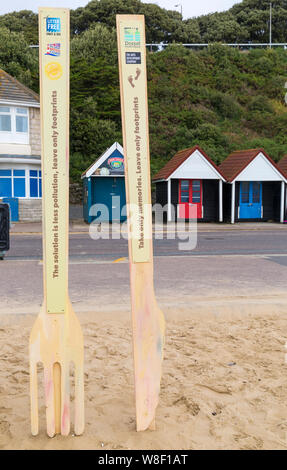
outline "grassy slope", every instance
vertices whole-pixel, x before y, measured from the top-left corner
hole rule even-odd
[[[287,152],[286,126],[287,122],[287,109],[284,98],[286,93],[285,84],[287,77],[287,52],[283,51],[258,50],[246,53],[216,45],[200,52],[193,52],[181,47],[175,46],[166,51],[149,56],[149,87],[151,146],[153,172],[157,169],[178,150],[197,144],[201,145],[217,163],[221,162],[231,150],[258,147],[264,147],[276,161]]]

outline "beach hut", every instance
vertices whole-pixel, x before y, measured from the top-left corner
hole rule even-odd
[[[124,154],[122,146],[116,142],[100,156],[82,175],[84,193],[83,202],[83,209],[84,219],[88,224],[97,219],[98,222],[126,221],[126,200],[125,191],[124,168]]]
[[[197,146],[180,151],[154,176],[153,181],[156,186],[156,203],[163,207],[167,207],[167,220],[171,221],[180,219],[185,220],[196,218],[200,221],[223,221],[223,183],[225,179],[220,170],[206,153],[198,146]]]
[[[231,220],[231,223],[242,221],[268,221],[270,220],[284,222],[284,200],[286,177],[284,173],[280,168],[267,154],[263,149],[250,149],[252,150],[236,151],[229,155],[219,167],[227,182],[224,186],[224,215],[227,220]]]

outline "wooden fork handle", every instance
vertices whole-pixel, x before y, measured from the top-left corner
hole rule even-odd
[[[44,295],[47,313],[66,313],[68,309],[68,215],[69,193],[69,35],[69,9],[39,8],[39,49],[40,71],[40,91],[41,133],[43,190],[42,194],[43,216],[43,250],[44,272]],[[47,53],[47,45],[56,40],[60,43],[59,56],[52,56]],[[57,39],[53,39],[50,33],[57,30]],[[59,21],[51,25],[52,29],[49,29],[49,22]]]
[[[137,428],[138,432],[155,426],[155,412],[158,402],[160,385],[164,330],[164,324],[163,315],[157,305],[154,293],[153,278],[151,198],[148,118],[148,110],[145,33],[144,15],[117,15],[117,31],[121,97],[122,124],[125,158],[125,168],[126,198],[128,206],[130,275],[132,312],[135,385]]]

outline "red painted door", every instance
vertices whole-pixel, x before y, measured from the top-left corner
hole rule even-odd
[[[179,218],[185,219],[189,219],[193,218],[202,219],[202,180],[179,180]]]

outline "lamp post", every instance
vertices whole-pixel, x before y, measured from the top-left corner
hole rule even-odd
[[[272,47],[272,3],[270,3],[270,32],[269,30],[270,34],[270,50]]]
[[[180,7],[181,12],[181,16],[183,20],[183,9],[182,4],[178,4],[174,6],[177,7],[175,8]]]

